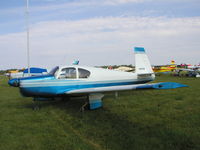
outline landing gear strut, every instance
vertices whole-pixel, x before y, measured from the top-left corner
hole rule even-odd
[[[39,105],[39,101],[38,103],[37,98],[34,97],[33,100],[33,110],[39,110],[40,109]]]
[[[105,96],[103,94],[99,93],[94,93],[87,95],[87,97],[86,101],[82,107],[81,106],[80,111],[84,111],[87,107],[91,110],[98,109],[96,108],[101,108],[102,106],[102,98]]]

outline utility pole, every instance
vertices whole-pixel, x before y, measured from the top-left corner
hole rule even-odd
[[[27,60],[28,72],[28,76],[30,76],[30,53],[29,38],[29,0],[26,0],[26,19],[27,33]]]

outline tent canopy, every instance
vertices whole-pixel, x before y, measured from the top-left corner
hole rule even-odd
[[[39,68],[31,67],[30,69],[30,73],[40,73],[47,72],[47,69]],[[22,72],[24,73],[28,73],[28,69],[26,69]]]

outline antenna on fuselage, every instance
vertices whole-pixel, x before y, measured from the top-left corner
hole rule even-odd
[[[30,53],[29,38],[29,0],[26,0],[26,19],[27,33],[27,62],[28,72],[28,76],[30,76]]]
[[[73,65],[78,65],[79,64],[79,60],[75,60],[73,63]]]

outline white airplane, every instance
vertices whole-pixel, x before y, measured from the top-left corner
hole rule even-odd
[[[35,100],[44,100],[45,98],[49,98],[64,97],[68,95],[87,95],[88,99],[89,108],[94,109],[102,107],[102,99],[104,95],[102,93],[110,91],[134,90],[139,89],[166,89],[182,87],[186,87],[186,85],[170,82],[160,83],[144,84],[154,80],[155,76],[148,58],[143,47],[134,47],[135,57],[135,73],[131,72],[125,72],[106,69],[92,67],[88,67],[76,65],[66,66],[60,67],[56,67],[47,75],[32,77],[21,78],[16,80],[13,79],[9,81],[9,85],[19,86],[21,94],[28,97],[34,97]]]

